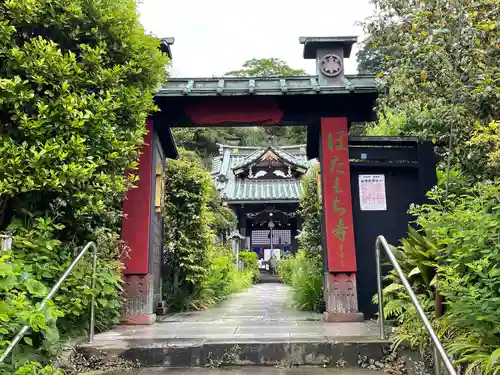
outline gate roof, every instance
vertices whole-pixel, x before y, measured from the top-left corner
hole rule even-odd
[[[322,94],[376,93],[378,89],[378,82],[374,75],[345,75],[337,85],[320,85],[317,75],[311,76],[277,77],[231,77],[209,78],[172,78],[168,80],[168,84],[164,86],[158,91],[157,96],[226,96],[259,95],[300,95],[309,94],[313,95]]]

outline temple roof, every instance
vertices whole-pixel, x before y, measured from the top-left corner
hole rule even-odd
[[[307,158],[305,145],[300,145],[277,147],[248,147],[228,145],[220,145],[219,156],[214,157],[212,167],[212,177],[217,189],[220,193],[223,200],[230,203],[275,202],[298,202],[300,198],[301,188],[300,182],[298,178],[277,179],[255,179],[239,178],[234,174],[235,169],[244,167],[259,159],[264,153],[270,149],[288,163],[307,169],[310,164]]]
[[[378,80],[372,75],[345,75],[339,85],[331,86],[321,86],[318,80],[318,76],[309,76],[271,77],[236,77],[204,78],[169,78],[166,86],[162,86],[156,95],[161,97],[164,96],[223,96],[246,95],[273,95],[336,94],[363,93],[367,92],[374,93],[378,91]]]
[[[264,156],[269,151],[275,154],[289,164],[298,167],[308,169],[308,165],[307,162],[303,162],[300,158],[278,147],[269,146],[267,147],[260,148],[255,151],[251,153],[239,162],[239,163],[232,167],[233,171],[235,171],[238,169],[244,168],[256,162]]]

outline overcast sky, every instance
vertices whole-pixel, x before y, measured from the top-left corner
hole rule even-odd
[[[227,71],[238,69],[247,59],[256,58],[276,57],[286,61],[294,68],[302,68],[311,74],[315,74],[315,64],[313,60],[303,60],[302,55],[302,46],[299,42],[299,36],[344,36],[355,35],[362,39],[362,29],[354,24],[370,15],[372,10],[369,0],[297,0],[293,1],[283,0],[143,0],[143,4],[139,6],[141,20],[146,30],[159,37],[175,37],[175,43],[172,48],[173,56],[173,75],[179,77],[202,77],[221,76]],[[355,49],[345,64],[346,73],[356,73]]]

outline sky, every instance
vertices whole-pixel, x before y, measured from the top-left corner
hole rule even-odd
[[[248,1],[230,0],[143,0],[139,6],[140,20],[147,31],[159,37],[175,37],[175,43],[172,47],[173,60],[172,75],[176,77],[204,77],[221,76],[226,72],[237,69],[248,59],[276,57],[285,61],[293,68],[301,68],[310,74],[315,74],[315,60],[305,60],[302,55],[303,47],[299,42],[299,36],[358,36],[358,40],[362,40],[362,28],[355,24],[371,14],[372,8],[368,0],[297,0],[293,1],[281,0],[254,0]],[[356,73],[356,46],[350,58],[345,60],[345,73],[350,74]]]

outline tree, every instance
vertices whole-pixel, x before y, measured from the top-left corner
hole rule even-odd
[[[491,158],[489,148],[479,149],[469,142],[473,135],[476,139],[481,138],[477,131],[486,130],[487,125],[500,118],[500,61],[498,37],[500,11],[495,0],[481,0],[473,2],[462,0],[445,1],[437,0],[408,2],[401,0],[374,0],[377,11],[364,25],[371,46],[385,55],[385,71],[378,76],[388,83],[389,94],[380,99],[379,110],[389,110],[397,118],[404,117],[401,135],[433,136],[438,140],[446,141],[451,129],[454,159],[465,172],[473,179],[497,177],[499,170],[483,169],[482,164]]]
[[[226,137],[240,137],[243,146],[254,146],[264,144],[266,134],[256,128],[244,127],[212,127],[182,128],[174,129],[173,134],[177,145],[187,150],[194,151],[198,156],[205,167],[209,167],[211,162],[211,158],[218,153],[219,148],[218,143],[223,143]]]
[[[277,76],[277,77],[306,75],[306,72],[302,69],[293,69],[284,61],[278,58],[262,58],[260,59],[254,58],[246,61],[243,65],[241,69],[228,72],[225,74],[226,76],[245,77],[268,77]]]
[[[90,240],[98,241],[99,250],[99,266],[98,289],[90,291],[86,264],[76,268],[54,300],[65,316],[57,321],[57,328],[66,334],[78,335],[88,321],[87,313],[90,294],[97,295],[97,324],[101,329],[118,322],[120,311],[121,270],[119,240],[122,202],[125,191],[132,187],[137,178],[132,174],[127,177],[125,171],[135,168],[145,132],[145,118],[155,109],[153,97],[160,83],[164,81],[167,58],[158,49],[159,41],[145,33],[138,20],[134,0],[32,0],[26,1],[10,0],[0,3],[0,230],[16,230],[9,262],[21,264],[46,286],[53,286],[75,256],[75,248]],[[37,358],[59,341],[57,330],[33,333],[25,340],[33,343],[31,358]],[[0,333],[0,342],[9,341],[16,332],[16,325],[38,318],[14,310],[14,315],[6,314],[9,328]],[[31,299],[28,305],[34,305],[40,300],[28,287]],[[28,353],[24,347],[20,352]]]
[[[388,93],[379,99],[379,124],[369,128],[369,134],[415,135],[421,137],[432,137],[447,144],[451,137],[452,166],[449,179],[441,164],[438,168],[438,186],[428,194],[432,204],[411,207],[409,213],[416,218],[418,230],[410,229],[407,239],[402,240],[401,265],[411,277],[410,282],[419,295],[419,300],[431,319],[444,296],[446,303],[443,316],[433,321],[448,353],[465,373],[495,374],[500,370],[499,358],[498,307],[498,288],[492,285],[500,280],[493,277],[498,261],[497,246],[493,244],[498,242],[498,211],[500,163],[498,143],[500,139],[498,120],[500,115],[500,57],[498,39],[500,10],[496,1],[436,0],[421,1],[385,0],[374,0],[376,12],[364,25],[372,47],[384,55],[384,69],[377,75],[387,83]],[[396,343],[409,342],[415,345],[428,346],[428,337],[416,319],[415,310],[407,304],[407,295],[401,293],[401,285],[397,281],[387,287],[384,293],[399,295],[396,299],[387,298],[386,311],[399,322],[395,337]],[[450,191],[448,199],[444,200],[443,175]],[[448,147],[440,147],[443,153],[448,152]],[[497,180],[490,184],[483,181],[488,179]],[[482,282],[492,283],[485,287]],[[421,282],[425,275],[427,282]]]
[[[302,126],[287,127],[283,126],[264,126],[259,128],[250,127],[219,127],[191,128],[175,129],[173,134],[178,145],[189,150],[195,151],[202,160],[203,164],[208,167],[214,154],[218,152],[218,143],[223,143],[225,137],[240,137],[243,146],[259,146],[271,143],[277,144],[300,143],[304,143],[306,139],[306,127]],[[226,73],[227,76],[243,77],[258,76],[262,77],[277,76],[289,76],[306,75],[305,71],[301,69],[293,69],[285,62],[277,58],[268,58],[258,59],[254,58],[245,62],[241,69]]]
[[[371,38],[367,38],[362,42],[360,44],[360,48],[357,54],[358,72],[361,74],[377,74],[385,71],[385,54],[372,42]]]
[[[226,76],[245,77],[272,77],[299,76],[308,74],[302,69],[296,69],[292,68],[284,61],[278,58],[260,58],[262,59],[253,58],[245,62],[241,69],[228,72],[225,74]],[[304,142],[306,138],[306,127],[301,126],[296,129],[290,130],[290,128],[282,126],[265,126],[263,129],[266,136],[269,139],[271,143],[283,143],[291,141],[295,143],[299,142]]]
[[[203,309],[221,301],[224,297],[242,288],[250,286],[253,275],[251,270],[240,272],[236,269],[234,253],[230,247],[215,244],[214,239],[217,234],[220,238],[236,225],[236,216],[232,209],[222,205],[220,197],[211,180],[210,174],[201,167],[200,161],[193,152],[180,149],[180,156],[178,160],[171,160],[167,165],[165,196],[163,215],[164,221],[164,262],[162,271],[163,285],[163,292],[170,311],[189,309]]]

